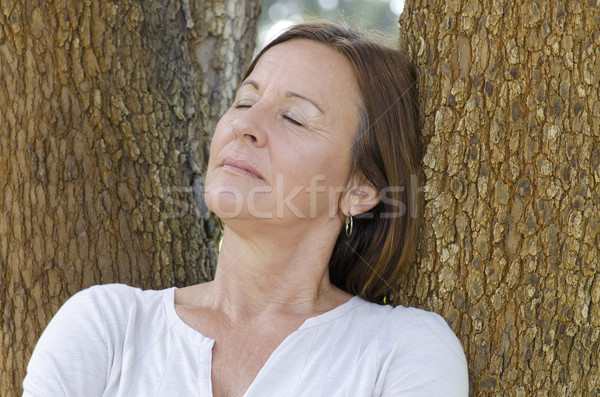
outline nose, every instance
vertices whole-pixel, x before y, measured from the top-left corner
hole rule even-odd
[[[267,136],[265,129],[265,122],[264,124],[265,117],[264,112],[260,109],[258,104],[256,104],[251,107],[245,109],[239,112],[234,116],[231,124],[233,131],[238,138],[242,139],[255,146],[262,147],[266,144]]]

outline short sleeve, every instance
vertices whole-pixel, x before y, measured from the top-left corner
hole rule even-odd
[[[60,309],[47,326],[37,343],[27,368],[27,374],[23,383],[25,396],[84,396],[88,397],[101,396],[106,385],[110,356],[105,321],[98,298],[93,288],[78,293],[68,300]]]
[[[412,308],[413,316],[407,325],[389,360],[385,379],[383,385],[382,396],[387,397],[395,396],[418,397],[434,396],[457,397],[468,397],[468,365],[461,344],[443,318],[437,314]]]

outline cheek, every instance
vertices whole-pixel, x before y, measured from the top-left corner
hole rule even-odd
[[[214,134],[211,140],[209,152],[209,157],[205,179],[205,189],[209,189],[215,182],[215,178],[213,174],[216,172],[217,165],[219,160],[219,154],[224,147],[226,146],[227,142],[227,135],[226,131],[223,127],[222,118],[220,119],[216,127]]]
[[[298,146],[293,150],[281,150],[277,151],[278,161],[274,162],[280,165],[279,173],[283,176],[284,185],[283,189],[287,194],[294,189],[303,188],[302,191],[307,187],[321,191],[336,191],[340,189],[346,181],[350,166],[350,159],[348,153],[344,153],[336,148],[327,148],[330,150],[325,150],[322,142],[318,148],[312,147],[299,151]]]
[[[209,152],[209,163],[208,161],[209,169],[212,166],[217,159],[219,153],[226,145],[231,139],[231,135],[226,128],[227,124],[225,120],[225,115],[219,121],[215,129],[215,131],[211,140]]]
[[[340,148],[331,148],[328,150],[316,150],[310,153],[308,153],[306,157],[300,161],[300,164],[305,164],[311,175],[318,175],[325,179],[326,182],[332,185],[343,184],[346,176],[349,170],[350,163],[349,158]]]
[[[209,177],[207,177],[207,185],[204,194],[204,198],[207,208],[222,219],[233,218],[239,216],[243,208],[243,196],[239,190],[222,184],[217,181],[210,182]]]

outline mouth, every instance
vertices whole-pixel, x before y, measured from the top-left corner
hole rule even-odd
[[[257,179],[264,180],[264,177],[253,167],[244,161],[229,158],[225,158],[222,163],[222,168],[226,170],[237,174],[242,175],[248,176]]]

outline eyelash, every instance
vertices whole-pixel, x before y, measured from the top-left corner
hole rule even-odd
[[[300,127],[304,127],[304,125],[302,123],[295,119],[289,116],[284,114],[285,115],[282,115],[283,118],[292,124]]]
[[[300,127],[304,127],[304,124],[297,120],[291,117],[286,114],[282,114],[283,119],[296,126]],[[234,108],[239,109],[250,108],[251,106],[252,105],[242,104],[238,104],[234,105]]]

